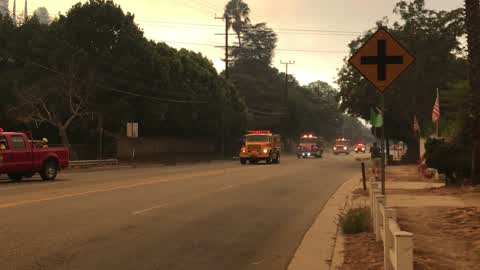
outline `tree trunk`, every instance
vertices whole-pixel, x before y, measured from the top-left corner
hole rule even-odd
[[[474,117],[471,122],[473,145],[474,145],[473,149],[474,153],[471,157],[475,160],[472,160],[472,178],[477,178],[480,174],[480,164],[478,152],[478,147],[480,144],[480,122],[478,105],[476,101],[480,100],[480,0],[465,0],[466,27],[467,29],[468,56],[469,64],[469,77],[471,89],[471,96],[472,101],[469,109]]]
[[[78,160],[78,157],[76,153],[70,144],[66,129],[62,127],[60,127],[59,130],[59,135],[61,139],[61,143],[70,150],[70,159],[73,160]]]
[[[238,32],[237,34],[238,40],[239,48],[242,48],[241,36],[241,32]]]
[[[480,185],[480,178],[479,180],[480,172],[479,174],[480,168],[480,142],[478,139],[473,142],[472,153],[472,160],[471,167],[472,165],[471,172],[471,179],[473,179],[475,185]]]
[[[391,165],[390,154],[390,142],[388,137],[384,140],[386,140],[386,151],[387,157],[386,155],[387,164],[390,165]]]
[[[103,159],[103,124],[104,120],[102,115],[99,115],[98,118],[97,126],[98,136],[98,140],[97,159],[99,160]]]
[[[416,163],[419,159],[419,147],[420,149],[419,141],[416,139],[414,139],[407,142],[408,149],[407,147],[407,153],[405,154],[404,161],[408,162],[409,163]]]

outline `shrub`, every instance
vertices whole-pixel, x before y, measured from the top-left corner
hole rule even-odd
[[[339,215],[338,220],[342,233],[347,234],[353,234],[370,231],[370,211],[369,207],[361,207],[359,208],[351,208],[345,211],[342,211]]]
[[[428,167],[437,169],[438,172],[446,175],[446,185],[455,184],[462,184],[464,176],[469,176],[471,165],[469,150],[459,144],[448,142],[442,139],[429,139],[426,143],[426,163]]]

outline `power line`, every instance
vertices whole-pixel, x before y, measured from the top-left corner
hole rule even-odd
[[[285,49],[279,48],[274,50],[278,51],[301,52],[323,53],[336,53],[343,54],[348,53],[350,52],[344,51],[323,50],[313,50],[293,49]],[[153,41],[168,43],[183,44],[187,45],[208,46],[219,47],[224,48],[224,46],[219,44],[210,44],[204,43],[186,42],[178,41],[164,40],[155,40]]]
[[[350,35],[359,34],[363,33],[360,31],[356,31],[334,30],[312,29],[290,28],[272,28],[273,30],[286,32],[306,32],[313,33],[336,34],[348,34]],[[162,24],[172,25],[193,26],[206,27],[210,27],[223,28],[223,25],[217,24],[210,24],[194,23],[172,22],[165,21],[149,20],[144,20],[140,19],[136,21],[142,22]]]
[[[250,112],[251,112],[264,115],[277,116],[284,116],[285,114],[286,113],[270,112],[266,112],[253,109],[249,108],[246,109]]]
[[[169,99],[151,96],[139,94],[127,91],[121,90],[116,88],[110,87],[97,83],[95,85],[102,89],[111,91],[128,95],[138,97],[144,98],[165,103],[189,104],[204,104],[208,103],[207,101],[187,100]],[[52,68],[36,62],[32,61],[28,60],[30,61],[25,61],[30,63],[32,63],[31,64],[40,68],[64,77],[66,74],[62,72]]]
[[[187,100],[183,100],[167,99],[150,96],[139,94],[121,90],[114,88],[98,84],[97,85],[98,87],[111,91],[121,93],[132,96],[145,98],[162,102],[172,103],[187,104],[202,104],[209,103],[206,101],[201,101]]]

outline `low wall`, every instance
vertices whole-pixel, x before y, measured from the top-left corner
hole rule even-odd
[[[131,159],[134,153],[136,159],[165,159],[169,160],[179,158],[183,159],[186,158],[191,157],[195,159],[212,158],[218,153],[214,142],[206,139],[184,139],[168,137],[155,137],[153,138],[141,138],[135,139],[123,138],[118,141],[117,146],[117,155],[118,159],[123,160]]]

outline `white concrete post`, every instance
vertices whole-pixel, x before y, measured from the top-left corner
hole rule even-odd
[[[374,234],[377,230],[377,224],[378,224],[377,220],[378,202],[376,198],[378,195],[382,195],[379,193],[381,192],[376,189],[374,189],[371,198],[372,202],[371,206],[372,216],[373,228]]]
[[[383,222],[383,218],[381,215],[380,207],[383,207],[383,205],[385,197],[384,195],[376,195],[375,198],[376,201],[375,218],[376,223],[375,228],[375,233],[376,241],[381,241],[381,230],[380,226],[381,226]]]
[[[394,234],[395,240],[395,253],[396,257],[395,264],[395,269],[400,270],[413,270],[413,234],[408,232],[401,231]]]
[[[371,212],[372,222],[374,221],[375,212],[374,211],[375,207],[374,205],[375,194],[378,188],[378,183],[374,182],[371,182],[371,187],[369,192],[370,194],[370,208]]]
[[[394,270],[393,267],[390,256],[390,249],[394,248],[394,242],[395,240],[389,226],[389,220],[396,221],[396,218],[397,214],[396,209],[388,208],[385,209],[384,222],[384,233],[385,237],[384,242],[384,269],[387,270]]]

